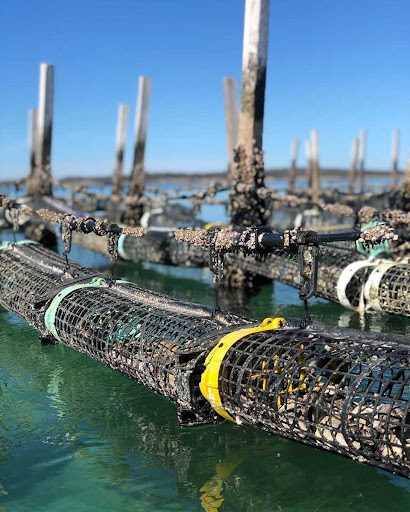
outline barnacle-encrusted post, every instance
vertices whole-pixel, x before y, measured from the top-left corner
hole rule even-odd
[[[36,119],[37,123],[36,138],[36,154],[34,170],[30,174],[27,184],[28,194],[38,196],[52,196],[51,148],[52,136],[53,112],[54,90],[54,66],[49,64],[41,63],[40,69],[39,102]]]
[[[128,193],[125,204],[125,223],[129,225],[138,225],[144,209],[144,204],[143,200],[144,196],[145,174],[144,163],[146,142],[149,106],[151,91],[151,77],[140,76],[139,81],[138,99],[136,110],[134,151],[133,164],[130,180]]]
[[[128,105],[121,104],[118,108],[117,128],[116,135],[116,163],[112,179],[111,196],[111,202],[116,208],[121,201],[123,189],[123,167],[124,155],[128,122]]]
[[[268,45],[268,35],[270,0],[246,0],[245,9],[242,74],[241,106],[239,123],[238,144],[235,157],[236,165],[234,175],[234,184],[231,192],[232,224],[238,226],[265,225],[268,218],[265,201],[259,199],[256,193],[257,189],[264,186],[264,168],[262,146],[267,57]]]

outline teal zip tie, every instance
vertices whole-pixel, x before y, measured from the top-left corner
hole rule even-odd
[[[50,304],[45,313],[44,320],[46,328],[51,332],[56,340],[62,342],[56,330],[55,325],[55,321],[58,308],[63,299],[71,293],[75,291],[83,288],[87,288],[98,287],[107,282],[104,278],[93,278],[90,282],[86,283],[82,283],[74,284],[65,288],[56,295],[52,300]]]
[[[27,240],[24,240],[18,241],[14,243],[6,241],[1,241],[0,244],[0,250],[5,250],[11,246],[16,245],[36,244],[38,245],[38,242],[26,239]]]
[[[0,244],[0,250],[5,250],[10,247],[11,243],[6,241],[1,241]]]
[[[362,242],[356,241],[356,247],[358,252],[374,258],[382,256],[389,256],[392,252],[392,248],[389,241],[386,240],[380,244],[373,245],[369,246],[365,246]],[[381,225],[387,225],[387,222],[377,221],[372,221],[372,222],[365,224],[360,227],[362,232],[366,229],[374,227]]]
[[[14,245],[19,245],[34,244],[39,245],[39,243],[33,240],[27,239],[23,239],[25,240],[21,240],[14,243]]]

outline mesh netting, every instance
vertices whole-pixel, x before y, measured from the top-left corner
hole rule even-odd
[[[165,236],[155,236],[147,234],[145,237],[138,239],[128,236],[124,237],[121,254],[124,259],[135,262],[143,262],[145,261],[155,263],[170,264],[169,251],[168,252],[169,242],[169,235],[165,233]]]
[[[244,256],[240,254],[229,254],[225,256],[226,266],[235,265],[247,272],[278,280],[290,286],[300,288],[301,280],[297,257],[285,250],[279,250],[267,255],[262,260],[252,256]],[[330,246],[320,247],[317,287],[316,295],[334,302],[339,302],[336,287],[342,271],[350,264],[356,261],[364,261],[366,256],[344,249]],[[361,291],[369,271],[366,267],[354,273],[346,288],[346,295],[352,307],[356,308],[359,303]]]
[[[400,315],[410,316],[410,265],[406,264],[398,264],[388,267],[382,275],[379,283],[374,292],[374,298],[371,292],[369,299],[376,301],[378,308],[387,312]]]
[[[219,391],[224,408],[237,422],[258,426],[272,433],[278,434],[319,447],[346,454],[360,461],[370,462],[378,466],[408,476],[410,468],[410,415],[409,408],[410,390],[409,347],[396,345],[385,340],[376,342],[361,338],[357,332],[332,332],[332,327],[326,326],[326,333],[314,330],[286,329],[267,334],[251,334],[235,344],[223,360],[219,375]]]
[[[33,306],[37,299],[43,296],[56,286],[71,281],[73,277],[65,272],[66,263],[57,254],[45,249],[40,245],[33,243],[22,245],[15,245],[12,250],[0,250],[0,303],[16,314],[23,317],[32,325],[38,329],[42,327],[42,320]],[[91,276],[93,272],[72,262],[70,271],[76,275]]]
[[[128,261],[141,262],[145,261],[170,265],[181,265],[195,267],[200,267],[207,266],[208,258],[207,251],[199,247],[196,247],[191,244],[177,242],[174,237],[172,232],[160,231],[156,233],[151,231],[146,235],[138,239],[128,236],[124,237],[121,254],[122,257]]]

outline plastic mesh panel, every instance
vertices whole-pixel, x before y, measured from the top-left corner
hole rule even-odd
[[[208,262],[208,254],[204,249],[185,243],[180,243],[175,240],[172,233],[162,232],[155,234],[150,233],[140,238],[125,236],[123,244],[123,253],[127,260],[137,262],[141,262],[145,261],[173,265],[184,265],[194,267],[200,267],[207,266]]]
[[[123,248],[123,253],[127,260],[137,262],[149,261],[155,263],[170,264],[170,261],[167,248],[169,243],[168,240],[168,234],[162,237],[158,236],[145,235],[144,237],[138,238],[128,236],[124,237]]]
[[[159,393],[173,399],[181,398],[181,383],[178,379],[183,354],[188,349],[198,349],[193,351],[193,360],[201,351],[197,341],[204,336],[221,328],[223,324],[212,317],[210,310],[206,316],[196,315],[193,307],[191,314],[178,312],[178,301],[173,301],[171,310],[159,298],[159,304],[154,308],[155,296],[147,303],[143,296],[138,300],[139,287],[126,286],[133,296],[125,295],[116,285],[109,287],[87,288],[74,291],[63,300],[57,310],[55,325],[59,337],[70,346],[103,362]]]
[[[378,300],[381,308],[387,312],[401,315],[410,316],[410,265],[402,264],[403,265],[398,264],[391,267],[383,274],[379,288]]]
[[[226,256],[226,263],[236,265],[247,272],[278,280],[290,286],[299,288],[301,281],[297,257],[284,250],[278,250],[260,260],[250,256],[245,257],[238,254]],[[344,268],[355,261],[366,260],[365,256],[348,250],[330,246],[320,247],[317,289],[316,295],[334,302],[339,302],[336,289],[337,282]],[[360,291],[364,284],[369,271],[365,268],[357,271],[352,278],[347,287],[346,294],[353,307],[358,305],[360,298]]]
[[[344,454],[363,462],[367,462],[406,476],[410,475],[410,421],[409,402],[410,396],[409,377],[410,347],[386,343],[373,343],[368,340],[359,341],[354,337],[334,336],[295,329],[286,329],[272,334],[250,335],[235,344],[225,357],[220,369],[219,386],[223,406],[238,422],[256,425],[273,433]]]
[[[64,274],[65,262],[54,253],[37,244],[26,244],[21,246],[16,245],[9,249],[0,251],[0,303],[16,314],[23,317],[33,326],[40,328],[38,315],[33,308],[36,298],[41,297],[58,284],[65,282],[67,278]],[[85,269],[73,262],[70,269],[74,272],[82,272],[92,274],[91,270]]]

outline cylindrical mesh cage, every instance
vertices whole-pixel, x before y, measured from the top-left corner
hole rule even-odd
[[[33,306],[37,297],[42,297],[60,282],[62,283],[72,277],[65,274],[65,261],[52,251],[46,249],[40,245],[33,242],[22,245],[15,244],[11,250],[0,250],[0,303],[16,314],[24,318],[36,328],[41,330],[42,320],[40,316]],[[74,274],[81,274],[85,277],[93,275],[93,271],[82,267],[72,261],[70,270]]]
[[[180,243],[175,240],[172,229],[168,231],[163,229],[156,230],[152,229],[144,237],[138,238],[130,236],[124,236],[121,242],[121,247],[120,256],[126,260],[136,262],[142,262],[144,261],[169,265],[179,265],[195,267],[202,267],[206,266],[208,257],[207,252],[203,249],[187,243]]]
[[[226,265],[234,264],[247,272],[278,280],[283,283],[299,289],[301,280],[297,256],[290,254],[287,250],[278,250],[260,259],[253,256],[244,256],[240,254],[230,254],[226,256]],[[356,261],[365,261],[365,256],[351,251],[335,247],[327,246],[320,248],[317,287],[316,295],[334,302],[339,302],[336,287],[342,271],[350,264]],[[346,289],[346,294],[352,307],[357,307],[360,297],[360,291],[364,284],[368,270],[364,268],[354,273]]]
[[[352,457],[407,476],[410,471],[410,419],[409,402],[410,396],[409,377],[410,347],[387,342],[388,336],[383,341],[373,342],[362,338],[357,332],[342,331],[326,326],[326,331],[313,327],[311,331],[287,328],[269,333],[253,334],[245,337],[234,345],[223,360],[219,374],[219,391],[224,409],[238,422],[260,427],[268,431]]]
[[[290,321],[286,327],[259,333],[253,322],[243,317],[170,298],[122,281],[116,281],[72,263],[67,270],[65,261],[39,245],[27,243],[23,245],[0,245],[0,304],[26,319],[45,336],[50,336],[100,361],[177,404],[181,423],[188,425],[216,421],[218,408],[201,389],[200,382],[209,366],[209,359],[225,337],[235,335],[235,343],[229,345],[219,363],[217,383],[222,406],[234,420],[363,461],[409,477],[409,402],[410,347],[408,339],[400,336],[363,332],[314,324],[306,328],[297,327],[298,323]],[[247,334],[250,327],[255,334]]]
[[[410,264],[401,264],[385,263],[378,267],[370,274],[366,288],[366,298],[372,305],[376,309],[399,315],[410,316]]]
[[[172,299],[157,293],[146,291],[131,283],[118,281],[110,283],[109,277],[101,286],[75,288],[76,284],[91,281],[95,273],[71,262],[69,271],[65,271],[65,262],[54,253],[36,244],[14,245],[5,250],[0,250],[0,303],[26,320],[45,335],[50,335],[46,312],[51,300],[62,289],[71,285],[72,291],[59,302],[54,314],[54,336],[66,344],[104,363],[154,391],[176,402],[183,412],[195,410],[190,401],[199,399],[206,410],[200,418],[215,417],[199,392],[191,392],[195,363],[225,330],[250,321],[242,317],[228,313],[216,312],[209,308]],[[195,422],[195,418],[188,415],[187,421]]]
[[[364,255],[351,250],[329,245],[320,248],[316,296],[357,309],[363,299],[363,293],[374,270],[379,264],[369,260]],[[410,316],[410,264],[389,263],[388,268],[372,287],[372,292],[366,297],[369,306],[388,313],[406,316]],[[276,251],[261,258],[250,256],[244,256],[240,254],[228,254],[225,258],[225,266],[236,266],[248,273],[274,279],[293,287],[299,288],[301,283],[298,257],[284,250],[274,250]],[[379,265],[384,268],[384,263]]]

